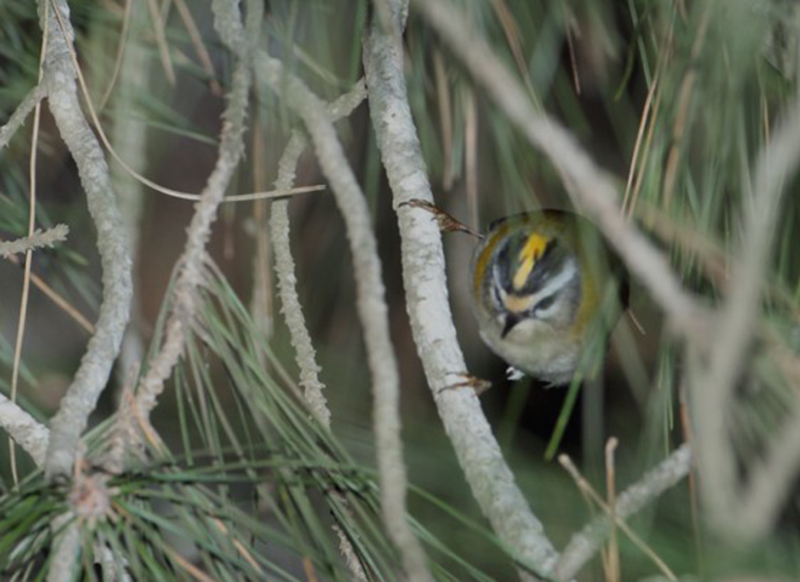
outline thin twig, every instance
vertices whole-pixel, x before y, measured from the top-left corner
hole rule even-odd
[[[428,212],[419,210],[408,204],[414,199],[432,203],[433,199],[408,102],[403,70],[403,53],[398,31],[389,26],[387,33],[379,23],[373,23],[364,50],[364,63],[369,93],[370,110],[383,161],[392,191],[402,239],[401,249],[407,310],[410,316],[414,341],[441,418],[475,498],[500,538],[519,562],[534,571],[545,574],[551,571],[558,555],[543,531],[542,525],[533,514],[518,487],[473,391],[446,389],[463,380],[461,375],[466,369],[463,355],[458,345],[448,300],[441,236],[436,222],[431,220]]]
[[[47,230],[36,229],[27,236],[22,238],[11,241],[0,241],[0,257],[7,259],[13,255],[31,252],[40,248],[52,248],[55,244],[65,241],[70,229],[65,224],[59,224]],[[30,188],[33,190],[33,181]]]
[[[36,233],[35,227],[36,219],[36,200],[37,188],[36,171],[38,156],[39,135],[41,114],[41,102],[37,102],[34,112],[34,119],[31,143],[31,150],[29,166],[29,215],[27,240],[31,243],[25,251],[24,274],[14,351],[12,368],[11,399],[12,403],[16,403],[21,363],[22,348],[27,320],[27,310],[29,298],[34,240]],[[9,441],[9,453],[12,475],[15,486],[19,485],[16,461],[16,450],[13,441]],[[39,87],[43,77],[43,63],[47,48],[47,35],[44,33],[39,66]],[[62,233],[67,228],[63,226]],[[40,235],[38,240],[42,243]]]
[[[608,558],[609,570],[607,578],[609,582],[619,582],[620,578],[620,562],[616,523],[617,515],[616,479],[615,466],[615,451],[619,441],[613,437],[608,440],[605,451],[606,467],[606,485],[607,503],[609,510],[609,515],[611,522],[611,532],[608,547]]]
[[[275,256],[275,265],[283,313],[290,333],[291,343],[295,350],[299,371],[300,383],[304,390],[304,397],[316,419],[324,426],[330,427],[330,415],[323,392],[324,386],[320,381],[317,374],[319,367],[316,362],[315,352],[305,321],[295,284],[295,268],[290,247],[288,207],[288,201],[283,200],[274,202],[271,210],[270,229]],[[274,187],[279,190],[288,189],[293,186],[297,161],[308,142],[300,131],[294,130],[278,164],[278,174]],[[366,89],[362,79],[352,90],[328,107],[332,122],[351,113],[354,108],[366,97]]]
[[[406,519],[406,472],[400,435],[399,400],[399,378],[396,359],[389,332],[388,313],[375,236],[372,230],[370,210],[344,153],[323,102],[298,79],[284,70],[280,62],[262,52],[257,62],[259,75],[303,120],[310,136],[321,168],[332,187],[335,198],[346,225],[354,266],[357,291],[357,307],[365,338],[368,363],[372,379],[374,403],[374,424],[383,516],[389,534],[400,552],[406,574],[411,580],[425,581],[432,580],[423,550]]]
[[[311,412],[320,424],[329,429],[331,416],[323,392],[324,386],[318,377],[319,366],[316,361],[314,348],[306,324],[296,287],[295,265],[291,252],[289,230],[288,201],[280,200],[272,204],[269,230],[275,255],[275,268],[284,318],[290,333],[291,343],[295,350],[301,384],[304,390],[304,398]],[[291,188],[295,178],[297,162],[308,141],[299,130],[294,130],[278,164],[278,175],[274,185],[278,189]],[[367,97],[364,81],[360,80],[351,90],[329,105],[327,109],[332,122],[349,115]],[[340,527],[334,523],[333,528],[337,535],[341,552],[354,580],[366,581],[366,573],[357,558],[352,544]],[[335,492],[342,504],[346,506],[346,500]]]
[[[196,54],[204,71],[209,76],[211,92],[216,95],[222,95],[223,92],[215,73],[214,66],[209,53],[204,44],[203,39],[193,17],[186,4],[185,0],[174,0],[174,4],[185,27]]]
[[[71,61],[73,32],[68,18],[69,10],[65,0],[40,0],[42,27],[47,37],[44,82],[47,89],[49,107],[63,140],[75,160],[98,236],[97,245],[101,257],[103,293],[95,332],[88,345],[77,372],[50,425],[52,437],[49,444],[45,469],[48,476],[69,475],[81,435],[102,391],[107,383],[114,360],[118,354],[123,333],[128,321],[132,292],[131,263],[113,188],[102,151],[81,110]]]
[[[9,119],[0,129],[0,150],[7,146],[9,142],[16,132],[22,125],[27,117],[46,95],[46,89],[40,82],[26,95],[14,111]]]
[[[85,315],[72,305],[37,274],[31,273],[31,282],[47,297],[52,301],[79,325],[83,329],[89,334],[93,334],[95,329],[94,326]],[[11,255],[6,258],[15,265],[20,265],[21,261],[17,255]]]
[[[98,110],[102,111],[107,103],[113,91],[120,72],[122,67],[127,40],[131,19],[133,0],[125,0],[123,16],[122,28],[118,36],[117,52],[111,77],[98,105]]]
[[[181,270],[175,281],[173,305],[167,321],[161,351],[150,361],[147,372],[140,382],[136,397],[136,406],[147,420],[164,388],[164,384],[184,351],[188,326],[197,307],[197,287],[202,283],[207,242],[211,233],[211,227],[217,215],[218,207],[243,155],[244,146],[243,139],[249,92],[252,79],[252,66],[261,24],[263,2],[250,0],[248,4],[246,34],[241,34],[234,44],[230,42],[231,30],[238,31],[242,25],[237,3],[221,1],[215,2],[215,27],[227,46],[238,58],[226,109],[222,116],[224,120],[217,161],[204,189],[187,232],[187,242],[179,263]]]
[[[159,55],[166,78],[170,85],[174,86],[176,83],[176,77],[169,52],[169,47],[167,41],[164,22],[162,19],[156,0],[146,0],[147,5],[149,10],[154,34],[158,48]]]

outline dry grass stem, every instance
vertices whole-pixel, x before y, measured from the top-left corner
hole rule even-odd
[[[169,46],[167,41],[165,27],[158,7],[157,0],[146,0],[147,5],[149,10],[154,34],[161,62],[166,78],[170,85],[176,86],[176,77],[169,50]]]
[[[622,527],[621,523],[655,500],[685,477],[690,472],[692,455],[689,445],[685,443],[657,466],[616,497],[616,523]],[[555,580],[571,581],[587,561],[601,548],[611,531],[611,523],[608,515],[602,515],[592,520],[572,537],[562,553],[555,571]]]
[[[653,549],[630,528],[621,516],[620,516],[609,507],[591,485],[580,473],[577,468],[568,456],[561,454],[558,459],[561,465],[565,468],[575,481],[582,493],[586,495],[604,511],[609,520],[613,520],[628,537],[659,569],[666,578],[673,582],[677,582],[678,578],[675,575]],[[570,579],[562,576],[558,580],[565,580]],[[613,558],[609,558],[609,565],[613,559]]]
[[[114,66],[111,77],[97,107],[101,111],[104,109],[116,85],[117,80],[122,67],[131,19],[131,8],[134,0],[125,0],[122,28],[118,36],[117,52],[115,57]]]

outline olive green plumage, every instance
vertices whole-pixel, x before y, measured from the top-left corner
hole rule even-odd
[[[609,333],[627,303],[627,284],[624,269],[607,248],[596,228],[587,220],[574,213],[552,210],[542,210],[501,219],[493,223],[474,253],[471,267],[473,308],[482,338],[489,347],[513,367],[554,385],[570,382],[590,333]]]

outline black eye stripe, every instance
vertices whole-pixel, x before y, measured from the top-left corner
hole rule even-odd
[[[534,305],[532,309],[534,313],[537,311],[547,309],[553,305],[557,297],[560,294],[561,290],[560,288],[553,293],[543,298]]]

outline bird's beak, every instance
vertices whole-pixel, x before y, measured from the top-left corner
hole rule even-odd
[[[505,338],[506,335],[521,321],[520,317],[514,314],[510,313],[506,315],[504,324],[503,328],[501,332],[501,338]]]

